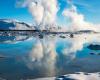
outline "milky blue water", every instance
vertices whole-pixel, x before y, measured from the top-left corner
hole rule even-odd
[[[43,38],[39,38],[39,36],[30,36],[30,38],[27,34],[27,36],[0,36],[0,78],[3,78],[8,80],[33,79],[44,77],[50,77],[57,76],[61,75],[74,73],[79,72],[84,72],[89,73],[100,72],[100,50],[92,50],[87,47],[91,44],[98,45],[100,45],[100,34],[75,34],[73,38],[70,38],[69,34],[64,34],[65,38],[61,38],[60,36],[62,35],[54,35],[50,34],[52,35],[44,35]]]

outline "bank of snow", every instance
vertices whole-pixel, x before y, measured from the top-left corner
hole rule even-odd
[[[6,19],[0,19],[0,30],[31,30],[35,28],[30,25],[23,22],[20,22],[16,20]]]

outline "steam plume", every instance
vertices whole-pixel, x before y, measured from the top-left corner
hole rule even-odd
[[[23,4],[21,5],[24,7],[28,7],[28,8],[34,19],[36,23],[36,26],[40,26],[43,30],[44,29],[46,28],[42,26],[44,26],[54,24],[56,21],[56,16],[58,9],[57,4],[57,0],[24,0]]]
[[[77,31],[78,30],[88,30],[86,29],[90,30],[94,30],[99,32],[100,30],[99,29],[100,25],[96,25],[92,23],[88,23],[90,22],[85,21],[84,16],[83,14],[79,14],[77,10],[77,8],[72,2],[72,0],[67,0],[70,6],[70,8],[69,9],[65,9],[62,14],[66,17],[70,19],[71,21],[71,30]]]

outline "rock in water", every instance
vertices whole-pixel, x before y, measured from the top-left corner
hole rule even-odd
[[[87,48],[91,50],[100,50],[100,45],[96,45],[90,44]]]

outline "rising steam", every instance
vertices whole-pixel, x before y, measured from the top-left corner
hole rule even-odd
[[[56,21],[56,16],[58,9],[57,4],[57,0],[24,0],[23,4],[21,5],[24,7],[28,7],[29,10],[33,17],[36,24],[36,26],[40,27],[39,30],[40,28],[45,29],[45,26],[48,25],[54,24]]]
[[[36,25],[36,29],[43,30],[48,28],[48,27],[52,28],[54,27],[50,27],[55,25],[51,25],[56,23],[56,17],[58,16],[56,16],[59,9],[58,4],[58,0],[20,0],[22,4],[20,4],[24,7],[27,7],[29,11],[32,15]],[[85,21],[85,18],[83,14],[78,13],[77,8],[73,3],[72,0],[66,0],[67,2],[70,6],[70,7],[66,9],[62,12],[63,16],[65,16],[65,17],[70,19],[71,20],[71,24],[69,28],[69,29],[67,29],[69,27],[66,27],[66,29],[65,29],[61,29],[61,31],[66,31],[70,30],[71,31],[86,30],[92,30],[100,32],[100,28],[99,30],[100,24],[96,24],[98,25]],[[56,25],[55,27],[57,27]]]
[[[100,32],[98,31],[100,31],[99,26],[100,28],[100,25],[96,25],[92,23],[90,23],[86,21],[85,22],[85,18],[83,14],[79,14],[77,10],[77,8],[72,2],[72,0],[67,0],[67,2],[70,6],[70,8],[69,9],[65,9],[62,14],[66,17],[70,19],[71,21],[70,29],[74,31],[83,30],[92,30]]]

